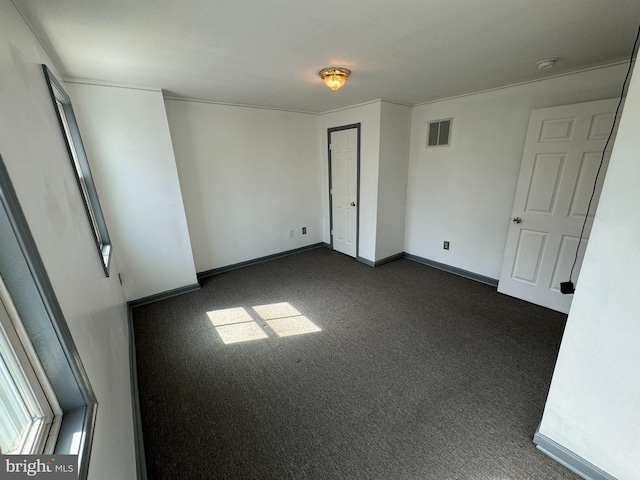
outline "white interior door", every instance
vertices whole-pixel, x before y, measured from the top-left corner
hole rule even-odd
[[[355,258],[357,254],[357,204],[358,200],[357,181],[357,162],[358,156],[357,147],[357,128],[348,129],[330,132],[331,201],[332,209],[332,231],[333,249]]]
[[[605,100],[536,110],[531,113],[499,283],[497,291],[568,314],[573,296],[560,293],[560,283],[568,280],[604,146],[613,123],[617,100]],[[608,151],[600,174],[572,279],[578,288],[577,280],[590,232],[609,158]],[[611,151],[612,140],[607,150]]]

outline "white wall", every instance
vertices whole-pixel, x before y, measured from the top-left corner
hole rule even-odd
[[[328,161],[327,136],[327,129],[337,127],[359,123],[361,124],[360,155],[359,244],[358,255],[363,258],[372,262],[376,261],[376,233],[378,198],[378,170],[380,151],[380,123],[381,101],[377,101],[367,104],[319,115],[319,143],[321,164],[323,241],[330,244],[330,227]]]
[[[640,215],[637,208],[640,203],[640,139],[638,135],[640,120],[640,67],[636,64],[612,154],[580,276],[580,283],[575,294],[564,335],[540,429],[541,433],[620,480],[638,479],[638,463],[640,459],[640,411],[637,406],[640,396],[640,346]]]
[[[546,80],[414,107],[411,126],[411,142],[406,205],[405,252],[497,279],[500,273],[502,259],[529,116],[531,109],[610,98],[618,95],[624,78],[625,66],[619,65]],[[453,117],[452,145],[448,147],[425,148],[428,122]],[[442,248],[444,240],[450,241],[450,250],[446,251]]]
[[[162,93],[157,91],[71,83],[67,83],[67,93],[70,95],[112,240],[119,254],[121,272],[126,299],[130,301],[197,283],[196,274],[184,209]]]
[[[41,69],[40,63],[45,63],[55,72],[54,66],[10,2],[0,2],[0,150],[84,366],[99,402],[97,422],[89,475],[92,480],[130,479],[135,477],[135,467],[130,384],[127,318],[124,295],[117,278],[118,245],[114,246],[115,264],[110,278],[105,277],[76,182]]]
[[[166,108],[173,142],[196,268],[200,272],[222,267],[321,242],[322,238],[320,179],[318,159],[318,123],[316,115],[264,109],[174,100],[166,100]],[[301,229],[306,226],[307,234],[302,236]],[[289,230],[294,230],[294,238],[290,237]]]
[[[380,150],[378,184],[376,239],[376,253],[375,260],[378,261],[403,252],[404,245],[405,212],[411,124],[411,108],[382,101],[381,106],[380,135]]]

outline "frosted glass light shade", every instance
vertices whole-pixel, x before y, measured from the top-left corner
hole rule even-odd
[[[324,80],[325,84],[334,91],[340,88],[345,84],[347,79],[351,72],[348,69],[333,67],[323,69],[319,73],[320,77]]]

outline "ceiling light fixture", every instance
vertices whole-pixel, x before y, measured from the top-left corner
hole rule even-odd
[[[550,58],[542,60],[538,62],[537,63],[537,68],[540,70],[552,69],[558,60],[558,58],[553,57],[555,58]]]
[[[323,79],[326,85],[334,91],[338,89],[344,85],[351,72],[351,71],[345,68],[329,67],[325,68],[319,72],[319,76]]]

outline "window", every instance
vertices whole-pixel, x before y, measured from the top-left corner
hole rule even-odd
[[[451,135],[451,127],[452,119],[445,119],[432,122],[429,122],[428,130],[427,147],[446,146],[450,145]]]
[[[0,451],[4,454],[34,454],[53,453],[62,417],[62,412],[20,320],[2,279],[0,279]]]
[[[106,275],[109,276],[111,246],[104,218],[83,145],[69,96],[44,64],[43,70],[67,148],[72,165],[86,210],[96,244]]]
[[[3,161],[0,156],[0,277],[4,285],[1,305],[7,318],[3,316],[0,338],[0,400],[6,410],[0,412],[0,442],[3,451],[7,449],[16,453],[41,450],[45,453],[78,455],[78,479],[85,480],[88,475],[89,460],[97,414],[97,401],[41,258]]]

